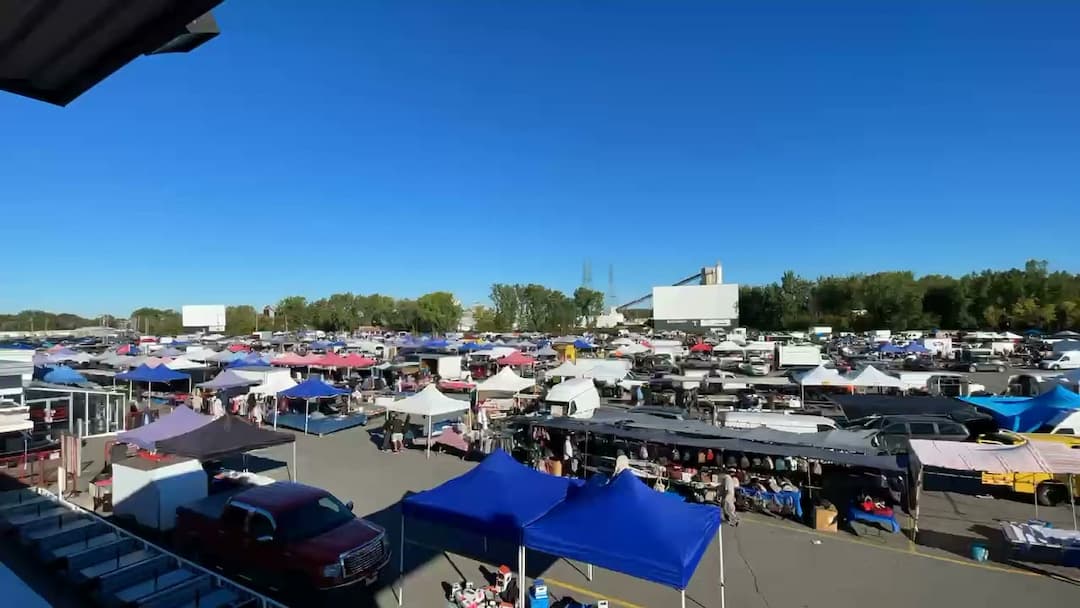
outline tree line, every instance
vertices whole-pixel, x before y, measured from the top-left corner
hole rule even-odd
[[[741,325],[758,329],[806,330],[810,325],[828,325],[837,330],[861,331],[884,328],[898,330],[931,328],[1013,330],[1039,329],[1050,331],[1074,328],[1080,325],[1080,275],[1061,271],[1050,272],[1046,260],[1029,260],[1022,269],[986,270],[957,277],[938,275],[915,276],[911,271],[899,271],[822,277],[811,281],[789,271],[777,282],[765,285],[740,287],[739,317]]]

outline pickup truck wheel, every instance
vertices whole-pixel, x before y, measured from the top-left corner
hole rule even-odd
[[[1056,506],[1065,502],[1068,500],[1068,492],[1066,486],[1060,483],[1044,482],[1037,486],[1036,491],[1036,498],[1039,504],[1043,506]]]

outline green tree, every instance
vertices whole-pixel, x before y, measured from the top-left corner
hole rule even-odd
[[[498,331],[509,331],[517,328],[522,321],[521,316],[523,304],[522,300],[523,294],[523,287],[519,285],[503,284],[497,283],[491,286],[490,297],[493,304],[495,315],[495,325]]]
[[[477,305],[472,308],[472,314],[474,322],[473,330],[477,332],[493,332],[500,331],[497,324],[497,316],[493,309],[482,305]]]
[[[1007,313],[1005,309],[996,305],[988,305],[983,311],[983,320],[989,328],[996,330],[1002,327],[1007,315]]]
[[[234,336],[249,335],[255,331],[258,314],[254,307],[250,305],[226,306],[226,333]]]
[[[167,336],[176,335],[183,333],[181,313],[171,309],[160,309],[144,307],[134,311],[131,315],[132,326],[142,333]]]
[[[460,304],[450,292],[439,291],[426,294],[417,299],[417,305],[419,317],[423,330],[442,333],[456,329],[462,315],[462,308]]]
[[[309,325],[311,322],[309,315],[307,298],[301,296],[289,296],[280,300],[275,309],[275,320],[283,329],[287,328],[292,330],[301,329]]]
[[[584,324],[591,327],[595,325],[596,318],[603,313],[604,295],[602,292],[582,286],[574,291],[573,298],[573,302],[576,308],[577,316],[584,320]]]

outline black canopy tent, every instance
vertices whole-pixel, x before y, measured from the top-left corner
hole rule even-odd
[[[294,434],[259,428],[240,418],[227,415],[197,429],[156,443],[156,448],[158,452],[194,458],[200,460],[212,460],[239,453],[291,443],[293,447],[293,480],[297,480],[295,438]]]

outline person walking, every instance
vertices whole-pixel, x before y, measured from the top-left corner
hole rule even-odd
[[[729,469],[727,473],[723,477],[721,481],[723,494],[722,501],[722,509],[724,517],[732,526],[738,526],[739,522],[739,518],[735,504],[735,494],[739,484],[733,469]]]

